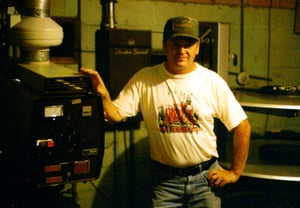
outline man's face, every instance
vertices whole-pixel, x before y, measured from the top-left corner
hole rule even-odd
[[[168,71],[172,73],[177,74],[187,73],[192,71],[195,69],[195,65],[194,60],[196,56],[199,52],[200,42],[194,39],[190,38],[187,38],[180,37],[176,38],[168,39],[165,41],[163,41],[163,50],[167,58],[167,64],[166,66]]]

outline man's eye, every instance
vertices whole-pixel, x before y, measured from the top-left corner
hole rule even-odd
[[[184,43],[185,48],[186,47],[191,47],[192,46],[197,42],[193,41],[188,41]]]
[[[181,39],[177,40],[179,39],[175,39],[171,42],[172,46],[173,47],[178,49],[179,48],[188,48],[192,47],[195,43],[195,42],[196,41],[187,39],[183,40]]]
[[[192,43],[187,43],[183,46],[186,48],[190,47],[194,44]]]
[[[179,48],[184,47],[182,48],[187,48],[191,46],[190,44],[174,44],[174,47]]]

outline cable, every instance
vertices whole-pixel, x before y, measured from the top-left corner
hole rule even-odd
[[[96,193],[100,194],[102,196],[108,201],[112,201],[112,198],[111,198],[105,194],[104,193],[104,192],[99,189],[95,184],[93,181],[89,181],[89,183],[93,186],[96,191]]]
[[[270,53],[271,37],[271,12],[272,4],[272,0],[270,2],[270,7],[268,9],[268,37],[267,54],[267,78],[269,79],[270,77]],[[269,120],[269,116],[267,113],[264,127],[264,132],[266,132],[268,127]],[[269,85],[269,80],[267,80],[267,85]]]
[[[240,17],[240,72],[244,72],[244,61],[243,63],[244,59],[244,7],[243,0],[241,0]]]
[[[272,0],[270,2],[270,6],[268,10],[268,35],[267,56],[267,77],[269,80],[270,76],[270,54],[271,38],[271,14]],[[269,85],[269,81],[267,81],[267,85]]]

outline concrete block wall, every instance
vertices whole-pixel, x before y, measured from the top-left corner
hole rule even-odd
[[[295,11],[292,9],[288,9],[252,7],[244,7],[244,69],[248,74],[263,77],[269,76],[273,81],[269,84],[274,85],[300,85],[300,44],[300,35],[294,33],[294,25]],[[134,0],[119,0],[115,5],[115,10],[117,25],[118,28],[143,30],[152,30],[152,49],[161,49],[162,32],[165,21],[172,16],[183,15],[193,16],[200,21],[205,21],[226,22],[230,23],[230,54],[236,54],[238,57],[238,65],[233,65],[233,61],[228,56],[229,62],[228,70],[232,72],[240,72],[240,47],[241,41],[240,8],[232,6],[189,3],[173,2],[168,1]],[[81,66],[95,69],[95,32],[100,28],[101,20],[101,7],[100,0],[51,0],[51,15],[56,16],[77,16],[80,11],[81,31]],[[299,130],[300,118],[287,118],[275,116],[267,116],[262,114],[248,113],[254,131],[263,131],[267,129],[284,129]],[[103,176],[107,174],[108,169],[113,165],[113,150],[111,145],[114,140],[114,134],[111,132],[106,132],[106,149],[101,176],[97,182],[99,184]],[[117,156],[123,155],[125,150],[124,139],[124,134],[121,132],[117,132]],[[142,122],[140,129],[134,131],[135,142],[137,143],[146,139],[147,135],[146,130]],[[250,80],[250,86],[256,86],[265,85],[266,81],[256,80]],[[228,80],[229,86],[236,87],[236,77],[231,75]],[[81,185],[83,191],[90,192],[91,187]]]

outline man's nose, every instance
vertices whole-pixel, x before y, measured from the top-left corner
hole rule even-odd
[[[177,47],[177,51],[182,53],[186,51],[185,50],[186,48],[182,45],[178,45]]]

